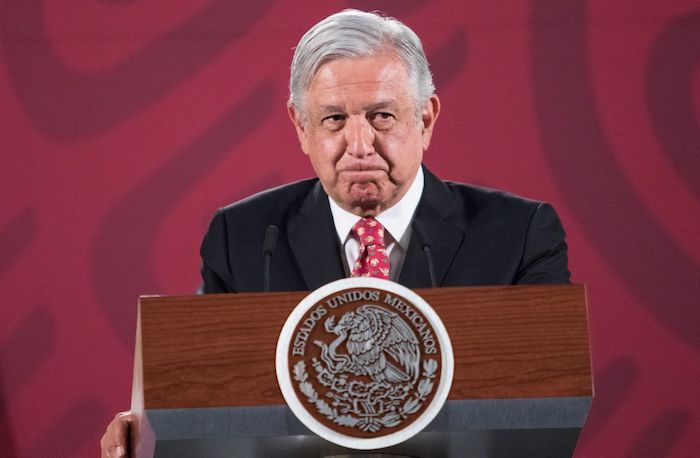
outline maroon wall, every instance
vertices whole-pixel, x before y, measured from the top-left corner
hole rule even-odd
[[[574,281],[588,284],[596,398],[576,456],[688,456],[700,449],[700,293],[700,1],[572,1],[561,0],[320,2],[301,10],[298,2],[208,0],[5,0],[0,8],[0,179],[0,440],[3,456],[96,456],[100,433],[115,411],[128,408],[137,295],[191,293],[198,284],[198,244],[211,214],[219,206],[266,187],[311,175],[285,112],[287,74],[293,46],[304,31],[327,14],[349,6],[383,10],[405,21],[423,38],[444,108],[426,162],[441,177],[497,187],[554,203],[567,229]]]

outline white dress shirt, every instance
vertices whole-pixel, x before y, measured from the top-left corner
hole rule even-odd
[[[411,235],[411,223],[422,194],[424,186],[424,176],[422,167],[419,167],[418,173],[405,195],[393,206],[375,216],[376,220],[385,228],[385,245],[390,261],[390,279],[397,282]],[[330,206],[339,241],[344,250],[341,250],[345,257],[343,264],[346,276],[350,276],[355,262],[360,252],[360,243],[351,233],[352,227],[361,218],[343,209],[329,197]]]

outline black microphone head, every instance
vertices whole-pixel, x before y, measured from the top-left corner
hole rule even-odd
[[[430,246],[422,223],[415,218],[412,224],[413,232],[412,239],[414,235],[418,243],[425,254],[432,287],[437,287],[436,275]]]
[[[272,253],[275,249],[279,230],[276,225],[269,225],[266,230],[263,245],[263,254],[267,255]]]
[[[427,239],[422,222],[414,218],[412,225],[413,231],[416,237],[416,241],[420,244],[421,249],[425,250],[426,248],[430,251],[430,245]]]

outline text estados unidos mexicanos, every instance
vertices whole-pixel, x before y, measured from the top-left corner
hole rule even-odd
[[[307,341],[317,322],[327,315],[329,309],[335,309],[341,305],[362,301],[375,302],[380,302],[380,291],[370,290],[350,291],[327,299],[323,304],[319,304],[304,320],[300,328],[295,335],[292,350],[292,356],[304,356]],[[430,328],[421,315],[410,306],[397,297],[396,298],[387,292],[382,302],[398,311],[410,321],[423,343],[426,354],[437,354],[436,342]]]

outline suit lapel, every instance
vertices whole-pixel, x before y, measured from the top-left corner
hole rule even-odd
[[[438,286],[442,284],[457,252],[464,240],[464,232],[461,228],[450,222],[450,216],[459,212],[447,187],[424,166],[425,178],[425,187],[413,221],[420,221],[424,229],[425,243],[430,247]],[[413,230],[400,275],[399,282],[404,285],[411,288],[430,287],[431,285],[427,258],[422,246]]]
[[[311,191],[300,208],[299,212],[291,215],[287,229],[287,235],[291,249],[308,289],[312,290],[345,276],[340,249],[327,196],[318,182]],[[424,167],[425,179],[425,188],[413,220],[420,221],[423,226],[426,238],[425,242],[430,246],[438,285],[441,286],[464,239],[464,229],[453,223],[451,216],[460,213],[446,185]],[[416,237],[412,235],[400,274],[399,283],[411,288],[431,287],[427,258]]]
[[[327,196],[318,182],[309,194],[302,205],[299,212],[290,217],[287,233],[290,246],[308,289],[314,290],[327,283],[344,277],[344,271],[342,267],[338,241]]]

